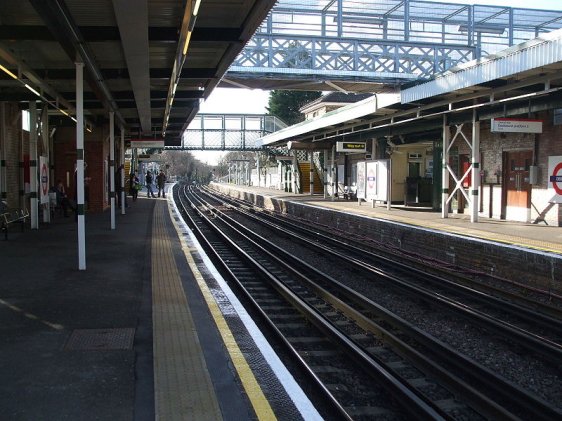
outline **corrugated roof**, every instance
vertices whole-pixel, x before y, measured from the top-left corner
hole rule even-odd
[[[482,59],[474,60],[452,69],[428,82],[401,91],[401,103],[408,103],[418,101],[423,99],[488,82],[501,78],[531,70],[562,61],[562,29],[546,34],[537,38],[504,50],[496,55],[492,55]]]

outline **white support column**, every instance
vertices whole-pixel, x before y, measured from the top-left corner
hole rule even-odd
[[[0,200],[5,201],[7,200],[7,193],[6,170],[6,153],[7,133],[7,129],[6,106],[5,102],[0,102]]]
[[[110,220],[111,230],[115,230],[116,216],[115,210],[116,206],[115,199],[115,138],[114,133],[115,129],[114,124],[114,112],[110,110],[109,115],[110,125],[109,123],[110,137],[109,135],[110,140],[109,153],[110,151],[109,164],[110,186]]]
[[[310,178],[309,182],[310,194],[312,196],[314,192],[314,167],[313,156],[313,152],[312,149],[309,153],[309,161],[310,167],[309,174]]]
[[[324,149],[323,154],[324,159],[323,162],[323,198],[326,199],[327,197],[327,187],[328,163],[328,151]]]
[[[387,205],[387,210],[391,211],[392,197],[392,161],[390,158],[388,161],[388,165],[387,186],[388,196]],[[374,202],[373,200],[373,204],[374,206]]]
[[[331,200],[335,202],[336,188],[336,168],[335,155],[336,145],[334,144],[332,148],[331,161],[331,183],[332,191]]]
[[[120,200],[121,206],[121,214],[125,216],[126,210],[126,198],[125,175],[125,152],[124,133],[124,129],[125,128],[121,127],[120,136],[120,169],[121,167],[120,173],[121,179],[120,183],[121,187],[121,193],[120,191],[121,196]]]
[[[45,175],[43,175],[42,168],[39,169],[40,185],[43,189],[44,182],[43,177],[47,177],[47,181],[45,185],[47,189],[47,198],[50,185],[54,185],[56,183],[51,178],[50,170],[51,164],[50,143],[49,128],[48,107],[46,103],[44,103],[41,113],[41,133],[42,155],[46,158],[47,166],[47,170]],[[51,223],[50,200],[48,200],[46,204],[41,204],[43,207],[43,222],[47,223]]]
[[[76,62],[76,117],[77,121],[76,126],[76,149],[77,153],[76,170],[76,179],[78,226],[78,270],[86,270],[86,262],[85,223],[84,190],[84,122],[83,99],[83,73],[84,63]]]
[[[449,175],[448,168],[449,156],[449,152],[450,132],[446,114],[443,117],[442,139],[443,143],[442,152],[442,204],[441,202],[442,209],[442,218],[448,218],[448,205],[449,183]]]
[[[472,190],[471,195],[471,222],[474,223],[478,222],[479,201],[480,179],[480,121],[477,120],[477,115],[476,110],[473,111],[472,138],[472,162],[471,185]]]
[[[30,101],[29,104],[30,135],[29,150],[30,192],[30,223],[31,229],[38,229],[39,227],[38,191],[37,174],[38,167],[37,144],[37,131],[38,127],[37,122],[37,108],[36,101]]]
[[[260,161],[259,152],[256,152],[256,164],[257,176],[258,184],[257,182],[257,187],[261,187],[261,183],[260,168]]]
[[[298,193],[298,187],[300,184],[300,179],[297,183],[297,178],[299,174],[298,169],[298,154],[297,150],[293,150],[293,161],[292,182],[292,193],[294,194]]]

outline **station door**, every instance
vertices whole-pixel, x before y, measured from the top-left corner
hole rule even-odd
[[[505,210],[504,214],[506,219],[520,220],[524,221],[528,219],[531,203],[530,168],[533,158],[533,152],[529,150],[523,151],[514,151],[504,152],[504,174]]]

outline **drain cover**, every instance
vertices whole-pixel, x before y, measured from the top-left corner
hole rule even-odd
[[[114,329],[78,329],[73,331],[65,346],[65,350],[127,350],[132,349],[135,331],[135,328],[116,328]]]

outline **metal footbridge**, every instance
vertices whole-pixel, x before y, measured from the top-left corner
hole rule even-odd
[[[464,62],[488,55],[562,27],[562,12],[481,5],[468,5],[416,0],[280,0],[231,66],[219,86],[228,87],[257,88],[267,90],[279,89],[357,92],[382,92],[396,89],[398,85],[430,78]]]
[[[280,0],[230,67],[219,86],[271,90],[277,89],[379,93],[395,91],[401,86],[429,79],[465,62],[499,52],[504,49],[562,27],[562,12],[481,5],[473,5],[415,0]],[[284,127],[270,116],[203,115],[199,114],[184,133],[181,146],[167,149],[202,150],[261,150],[258,138]]]
[[[165,150],[180,150],[233,151],[237,150],[254,151],[262,150],[261,137],[287,127],[285,123],[275,116],[259,114],[222,114],[198,113],[184,133],[181,146],[166,146]]]

